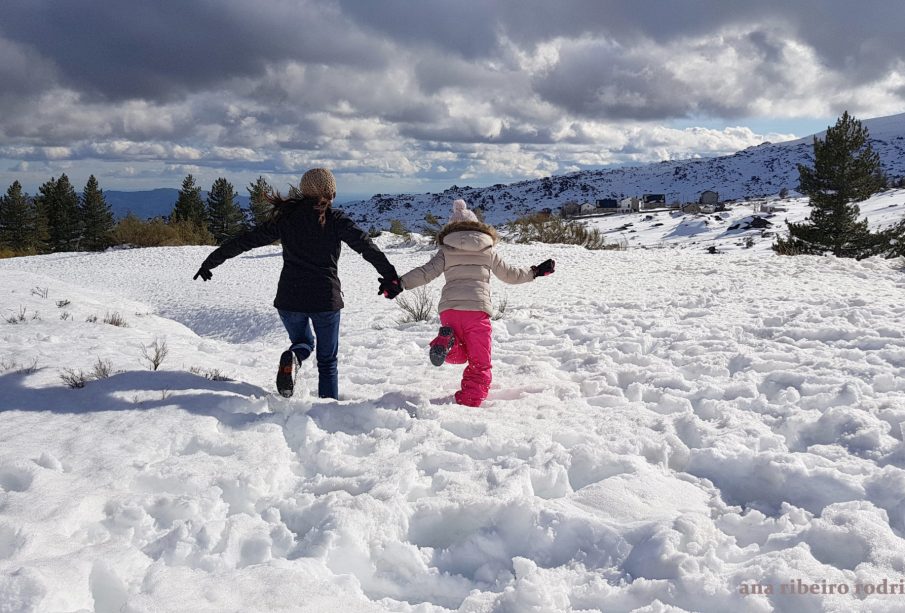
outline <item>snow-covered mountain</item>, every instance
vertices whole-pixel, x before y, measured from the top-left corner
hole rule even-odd
[[[669,201],[694,202],[704,190],[715,190],[723,200],[775,195],[783,188],[794,189],[798,184],[797,164],[812,164],[813,136],[782,143],[766,143],[723,157],[669,161],[634,167],[583,171],[570,174],[483,188],[453,186],[439,193],[389,195],[377,194],[369,200],[343,205],[360,222],[386,228],[391,219],[398,219],[416,228],[427,212],[445,215],[452,199],[463,198],[474,207],[484,207],[486,219],[491,223],[504,222],[525,213],[548,207],[555,208],[569,201],[590,202],[602,198],[633,196],[648,193],[666,194]],[[873,146],[880,155],[886,172],[891,177],[905,177],[905,113],[897,115],[866,120],[862,122],[870,132]]]

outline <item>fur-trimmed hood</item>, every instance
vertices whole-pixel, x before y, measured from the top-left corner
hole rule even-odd
[[[483,233],[487,235],[492,239],[492,243],[495,244],[499,241],[499,237],[495,229],[491,226],[482,222],[464,221],[450,223],[443,227],[437,236],[437,244],[443,244],[445,237],[454,232],[470,231],[474,231]]]

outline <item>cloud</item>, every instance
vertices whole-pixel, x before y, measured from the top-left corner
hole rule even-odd
[[[115,0],[94,0],[88,3],[55,2],[51,0],[12,1],[4,7],[4,35],[55,62],[63,85],[111,100],[133,99],[166,100],[237,77],[258,75],[269,66],[291,60],[319,64],[351,64],[378,70],[383,62],[380,43],[358,35],[343,16],[324,3],[303,0],[299,2],[272,1],[259,4],[236,0],[207,1],[163,0],[131,6]]]
[[[0,155],[10,168],[30,161],[29,173],[45,164],[100,165],[114,177],[168,177],[189,166],[211,172],[295,174],[312,165],[326,165],[355,177],[394,177],[412,186],[433,181],[498,181],[604,165],[729,152],[775,137],[740,128],[670,130],[671,123],[734,126],[747,118],[833,117],[846,108],[863,117],[898,112],[905,101],[905,39],[899,32],[905,9],[900,3],[872,3],[857,10],[839,0],[665,3],[657,0],[575,0],[566,6],[541,0],[460,0],[359,2],[355,0],[166,0],[134,6],[111,0],[76,3],[47,0],[9,0],[0,23]]]

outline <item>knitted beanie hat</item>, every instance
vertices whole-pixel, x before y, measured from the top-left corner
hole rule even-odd
[[[300,187],[302,195],[307,197],[324,198],[328,200],[333,200],[336,195],[336,184],[334,176],[330,170],[323,168],[314,168],[306,172],[302,177]]]
[[[476,216],[472,211],[467,209],[467,205],[465,201],[461,199],[453,200],[453,212],[449,219],[449,223],[468,221],[477,222],[478,220]]]

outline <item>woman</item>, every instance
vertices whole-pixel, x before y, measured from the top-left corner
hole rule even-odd
[[[299,364],[315,352],[319,376],[318,394],[322,398],[338,399],[338,374],[337,363],[340,310],[344,305],[337,270],[342,241],[361,254],[381,275],[380,293],[391,299],[402,291],[396,270],[365,233],[348,216],[331,206],[337,192],[333,174],[328,169],[316,168],[305,173],[300,184],[301,198],[282,198],[278,193],[268,198],[274,206],[273,218],[257,228],[226,242],[207,257],[194,277],[206,281],[212,278],[211,270],[230,258],[257,247],[268,245],[278,240],[282,241],[283,265],[274,304],[293,344],[281,354],[276,382],[279,393],[289,398],[293,392],[293,355]]]

